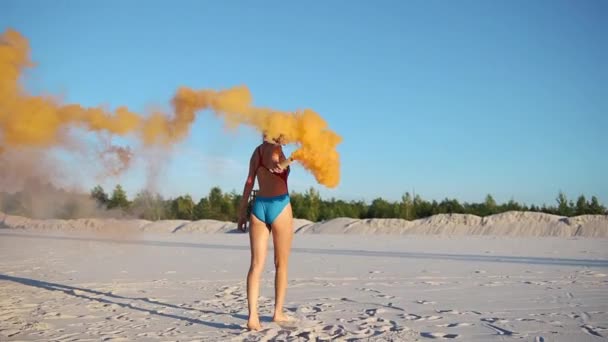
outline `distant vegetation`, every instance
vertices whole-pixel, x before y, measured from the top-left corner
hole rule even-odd
[[[607,214],[606,207],[599,203],[597,197],[593,196],[589,200],[581,194],[575,202],[569,199],[560,191],[553,206],[541,206],[521,204],[513,200],[498,205],[491,195],[487,195],[483,203],[461,203],[456,199],[445,199],[440,202],[423,200],[419,195],[404,194],[400,201],[390,202],[381,198],[376,198],[370,204],[363,201],[347,201],[332,199],[322,199],[317,191],[312,188],[303,193],[291,192],[290,197],[295,217],[315,221],[320,221],[340,217],[363,218],[400,218],[411,220],[443,213],[457,213],[484,216],[510,211],[526,211],[541,212],[565,216],[574,216],[588,214]],[[212,188],[207,196],[195,203],[190,194],[171,199],[164,199],[159,195],[144,191],[138,193],[132,201],[129,200],[121,186],[117,185],[111,194],[106,194],[103,188],[97,185],[91,192],[91,196],[102,206],[109,209],[119,208],[140,218],[151,220],[168,219],[184,219],[189,220],[210,219],[233,221],[237,218],[241,195],[235,192],[226,193],[217,187]]]
[[[196,202],[189,194],[167,200],[158,194],[145,191],[139,192],[133,199],[129,199],[122,187],[118,185],[108,194],[101,186],[97,186],[88,194],[74,193],[57,189],[47,184],[36,184],[14,194],[0,192],[0,212],[35,218],[59,218],[64,219],[86,217],[135,217],[149,220],[176,219],[196,220],[203,219],[213,219],[225,221],[236,221],[241,198],[241,194],[234,192],[227,193],[216,187],[212,188],[208,195]],[[424,200],[421,196],[405,193],[399,201],[391,202],[378,197],[369,203],[362,201],[346,201],[335,199],[322,199],[316,189],[310,188],[305,193],[291,192],[290,196],[295,217],[315,221],[320,221],[340,217],[361,218],[400,218],[411,220],[443,213],[458,213],[485,216],[510,211],[526,211],[541,212],[565,216],[576,216],[586,214],[608,214],[605,206],[594,196],[589,199],[582,195],[574,201],[568,199],[561,191],[557,196],[553,205],[524,205],[513,200],[498,204],[491,195],[487,195],[483,203],[469,203],[447,198],[439,202]]]

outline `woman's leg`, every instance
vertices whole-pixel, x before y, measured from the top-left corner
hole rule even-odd
[[[274,259],[276,271],[275,276],[275,312],[273,318],[274,321],[283,321],[288,318],[283,314],[283,308],[287,285],[288,262],[293,235],[293,221],[291,204],[287,204],[283,210],[272,224],[272,230],[274,250]]]
[[[261,328],[257,306],[260,286],[260,280],[267,254],[267,250],[269,234],[266,224],[253,215],[251,215],[250,228],[249,232],[251,251],[251,263],[247,278],[247,294],[249,310],[249,317],[247,325],[248,329],[253,330],[260,330]]]

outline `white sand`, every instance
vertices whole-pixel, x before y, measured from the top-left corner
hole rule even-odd
[[[286,309],[298,322],[281,326],[270,322],[274,295],[272,257],[270,252],[264,274],[260,301],[263,329],[260,333],[244,330],[247,314],[245,280],[249,259],[248,237],[244,234],[205,234],[196,232],[231,232],[230,224],[180,221],[165,222],[80,220],[67,229],[61,221],[35,221],[33,225],[14,217],[0,219],[3,226],[21,229],[0,229],[0,341],[326,341],[333,340],[422,341],[437,339],[456,339],[462,341],[602,341],[608,337],[608,239],[578,237],[570,231],[568,237],[512,237],[513,232],[538,232],[526,222],[518,227],[503,224],[499,234],[486,236],[464,236],[462,231],[483,232],[483,224],[474,218],[462,216],[452,220],[445,216],[427,220],[435,232],[446,230],[459,236],[440,234],[429,236],[402,235],[403,222],[374,220],[364,221],[342,219],[327,223],[325,228],[342,234],[296,234],[291,259]],[[560,223],[549,216],[549,223],[561,229],[557,236],[564,236],[567,226],[594,222],[589,231],[606,232],[603,217]],[[319,226],[301,221],[298,225],[310,233],[322,231]],[[374,229],[390,234],[371,235]]]

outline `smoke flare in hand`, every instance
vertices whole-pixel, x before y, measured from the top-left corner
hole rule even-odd
[[[146,116],[129,111],[127,107],[120,107],[114,111],[84,107],[77,104],[62,104],[59,100],[46,96],[35,96],[27,93],[19,82],[24,69],[34,66],[29,57],[30,49],[27,40],[15,30],[8,30],[0,36],[0,151],[17,147],[31,147],[46,148],[64,144],[66,131],[73,126],[95,132],[103,132],[112,135],[133,135],[146,145],[171,145],[186,137],[198,111],[210,110],[225,120],[228,126],[248,125],[264,133],[270,138],[277,138],[282,135],[286,143],[292,143],[298,146],[292,157],[313,173],[318,182],[328,187],[334,187],[339,183],[340,173],[339,155],[336,149],[342,138],[328,128],[327,122],[315,112],[308,109],[294,113],[254,107],[251,94],[244,85],[226,90],[195,90],[184,87],[178,89],[172,100],[173,115],[156,112]],[[129,150],[113,147],[104,152],[116,154],[120,167],[112,171],[119,172],[126,168],[131,158]]]

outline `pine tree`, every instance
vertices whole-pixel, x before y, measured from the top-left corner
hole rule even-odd
[[[599,203],[599,201],[596,196],[592,196],[591,201],[589,205],[589,214],[602,215],[603,215],[607,214],[606,209],[606,208]]]
[[[130,205],[130,203],[125,192],[120,184],[118,184],[113,191],[111,198],[109,200],[108,205],[108,209],[119,208],[123,209],[124,210],[128,209]]]
[[[173,210],[174,215],[177,219],[188,220],[194,220],[194,209],[195,205],[190,195],[188,194],[184,196],[180,196],[173,201],[172,212]]]
[[[320,207],[321,201],[319,193],[315,189],[311,187],[307,191],[304,196],[304,204],[307,209],[304,214],[304,218],[313,222],[318,220],[320,215]]]
[[[487,194],[484,202],[485,208],[485,215],[492,215],[496,213],[497,213],[497,206],[496,202],[493,197],[489,194]]]
[[[563,216],[570,216],[571,213],[570,208],[566,195],[562,192],[560,191],[557,198],[556,199],[558,205],[557,210],[557,214]]]
[[[108,196],[100,185],[97,185],[91,192],[91,197],[96,200],[99,205],[102,206],[107,207],[109,200]]]
[[[408,220],[413,220],[414,218],[414,210],[413,201],[411,196],[409,192],[406,192],[402,197],[401,204],[400,217],[405,219]]]
[[[577,200],[576,204],[575,215],[584,215],[588,213],[590,211],[589,210],[586,199],[584,195],[581,195]]]

